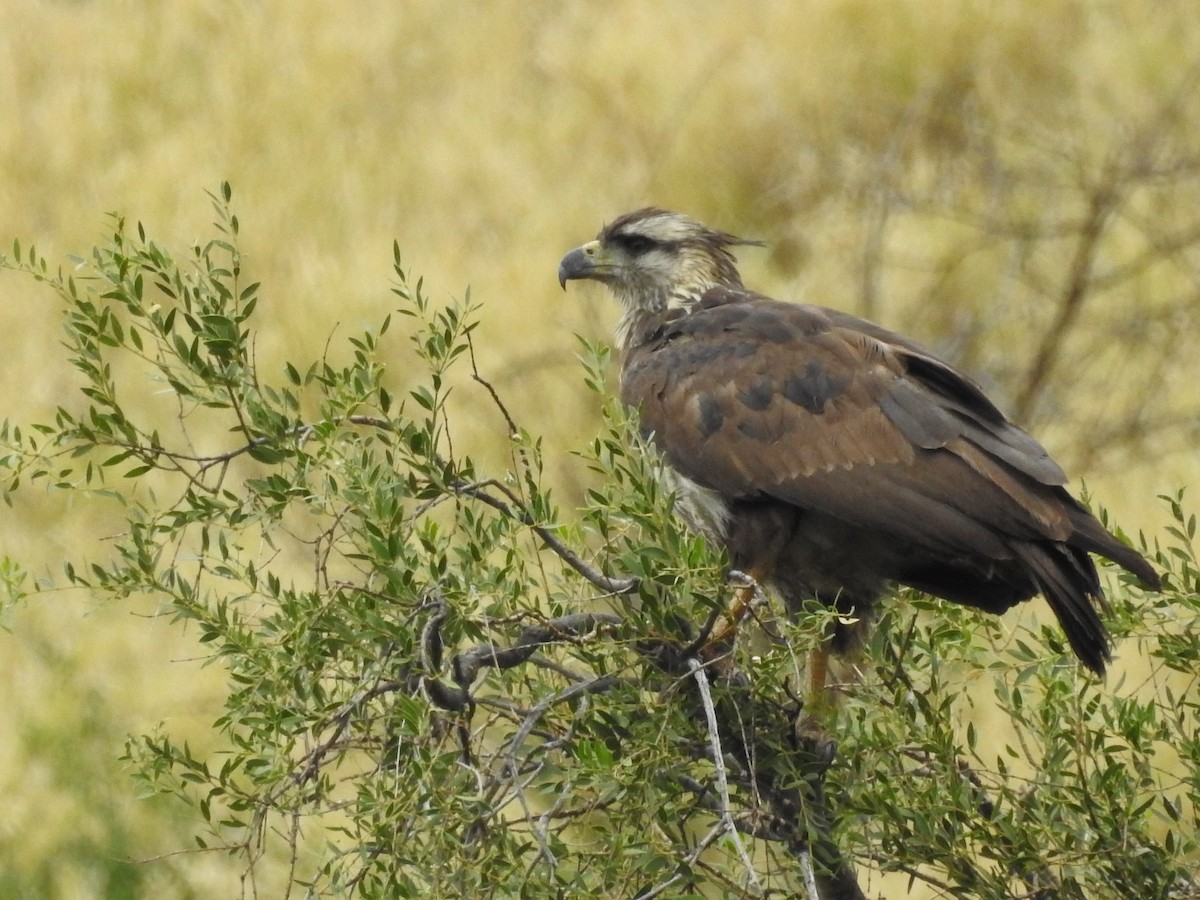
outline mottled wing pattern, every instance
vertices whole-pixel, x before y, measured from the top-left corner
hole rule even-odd
[[[821,308],[779,302],[746,292],[717,288],[688,313],[668,312],[636,338],[623,366],[622,400],[640,410],[641,422],[669,463],[685,476],[732,498],[773,498],[938,550],[1007,559],[1015,553],[1006,540],[1065,540],[1073,530],[1060,469],[1031,437],[1010,424],[969,380],[908,341],[854,317]]]

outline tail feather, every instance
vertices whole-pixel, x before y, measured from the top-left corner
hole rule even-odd
[[[1066,545],[1028,542],[1014,547],[1054,612],[1074,652],[1087,667],[1102,676],[1111,657],[1111,638],[1097,612],[1097,606],[1106,606],[1095,566],[1084,550]]]
[[[1145,558],[1104,529],[1097,519],[1080,506],[1076,505],[1067,510],[1074,530],[1070,540],[1071,544],[1091,553],[1095,553],[1116,563],[1136,576],[1146,588],[1157,590],[1161,589],[1161,578]]]

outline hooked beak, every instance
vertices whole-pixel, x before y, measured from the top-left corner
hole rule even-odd
[[[564,290],[568,280],[597,278],[601,267],[601,249],[599,241],[594,240],[571,251],[562,258],[558,268],[558,277],[560,285]]]

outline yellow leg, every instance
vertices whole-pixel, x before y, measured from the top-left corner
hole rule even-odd
[[[800,724],[800,733],[815,743],[824,743],[828,741],[837,706],[834,694],[828,685],[829,665],[831,650],[829,643],[825,641],[809,653],[806,666],[807,695],[804,699],[805,713]]]
[[[807,669],[809,702],[821,709],[831,705],[826,694],[826,684],[828,676],[830,650],[827,643],[823,643],[809,653]]]
[[[734,596],[724,616],[717,622],[704,645],[706,649],[722,646],[734,636],[738,626],[760,594],[759,581],[752,575],[736,571],[730,573],[731,580],[735,580],[738,584],[734,591]]]

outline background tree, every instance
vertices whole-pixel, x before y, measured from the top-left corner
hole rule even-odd
[[[722,561],[675,522],[655,465],[607,394],[607,350],[581,342],[585,387],[605,410],[604,427],[568,463],[591,472],[581,509],[556,503],[545,480],[542,436],[520,423],[475,357],[489,339],[487,314],[471,300],[435,305],[394,255],[394,311],[377,326],[330,343],[323,357],[264,370],[256,362],[258,285],[248,273],[227,185],[214,197],[216,232],[181,258],[117,217],[110,237],[67,273],[17,243],[1,264],[43,283],[65,308],[65,350],[82,386],[37,423],[3,423],[5,498],[18,499],[34,485],[106,504],[104,542],[68,560],[54,579],[31,578],[18,559],[4,559],[4,580],[14,600],[71,587],[110,605],[144,606],[194,632],[228,685],[202,748],[171,727],[129,738],[125,758],[150,793],[181,799],[194,852],[236,857],[247,894],[398,896],[764,896],[873,894],[875,871],[898,872],[950,895],[1107,897],[1196,895],[1200,697],[1200,569],[1182,493],[1166,501],[1175,526],[1152,542],[1169,589],[1151,597],[1114,583],[1112,625],[1122,653],[1150,661],[1144,681],[1097,684],[1073,663],[1057,632],[1018,618],[992,619],[904,592],[893,601],[851,684],[836,722],[837,756],[796,737],[798,662],[820,632],[818,613],[797,623],[775,618],[766,599],[721,668],[703,667],[693,650],[730,595]],[[396,376],[381,361],[386,341],[407,341],[420,364]],[[117,867],[136,883],[171,877],[172,858]],[[1011,738],[980,731],[984,707],[996,707],[1014,724]],[[478,442],[504,446],[507,465],[479,463]],[[464,427],[464,409],[489,417]]]

